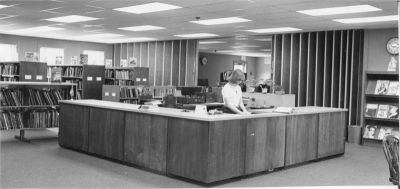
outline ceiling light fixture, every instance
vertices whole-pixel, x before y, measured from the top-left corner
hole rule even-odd
[[[0,9],[3,8],[10,7],[5,5],[0,5]]]
[[[158,39],[154,38],[140,37],[139,37],[135,38],[126,38],[116,39],[112,39],[98,40],[99,42],[108,43],[125,43],[134,42],[138,42],[153,41]]]
[[[247,30],[243,30],[246,31],[256,33],[272,33],[285,32],[298,31],[302,30],[302,29],[290,27],[280,27],[278,28],[271,28],[257,29]]]
[[[203,20],[189,21],[192,23],[206,25],[212,25],[227,24],[236,23],[247,22],[251,21],[251,20],[243,18],[235,17],[225,17],[227,18],[223,18],[211,19]]]
[[[81,22],[96,20],[100,19],[99,18],[89,17],[77,15],[70,15],[68,16],[57,17],[53,18],[45,19],[44,20],[56,22],[70,23]]]
[[[260,46],[252,45],[241,45],[239,46],[232,46],[232,48],[253,48],[258,47]]]
[[[183,7],[168,4],[156,2],[152,3],[145,4],[132,6],[127,7],[123,7],[114,9],[113,10],[131,13],[138,14],[148,13],[162,11],[177,9],[181,8]]]
[[[268,52],[273,50],[271,49],[260,49],[260,51],[265,51]]]
[[[143,31],[156,30],[165,29],[165,27],[156,26],[148,25],[144,25],[140,26],[135,26],[129,27],[117,28],[121,30],[136,31]]]
[[[188,38],[196,38],[209,37],[213,37],[218,36],[217,34],[205,33],[195,33],[191,34],[185,34],[173,35],[177,37]]]
[[[260,39],[255,39],[253,40],[260,41],[272,41],[272,38],[258,38]]]
[[[203,45],[206,44],[214,44],[225,43],[227,42],[221,41],[201,41],[198,43]]]
[[[392,16],[387,16],[369,17],[352,18],[342,19],[336,19],[332,20],[334,21],[347,24],[358,23],[363,23],[380,22],[391,21],[395,21],[399,20],[399,16],[397,15],[390,15]]]
[[[368,5],[358,5],[354,6],[350,6],[336,7],[328,8],[314,9],[295,11],[297,12],[313,16],[330,15],[345,14],[354,13],[369,12],[376,11],[380,11],[381,9]]]
[[[33,33],[48,32],[56,31],[60,30],[64,30],[64,28],[53,27],[45,26],[41,26],[37,27],[27,28],[15,30],[11,31],[11,33],[29,34]]]
[[[88,38],[92,39],[95,38],[99,39],[100,38],[108,38],[119,37],[124,36],[120,34],[106,33],[101,33],[99,34],[88,35],[80,36],[76,37],[79,38],[84,38],[82,39]]]

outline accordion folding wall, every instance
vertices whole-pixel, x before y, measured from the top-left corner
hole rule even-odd
[[[144,42],[126,43],[114,44],[114,66],[120,66],[120,59],[129,59],[134,56],[137,60],[137,66],[142,67],[149,67],[149,85],[156,86],[166,86],[170,85],[177,86],[197,86],[197,78],[198,72],[197,68],[198,52],[198,40],[172,40],[168,41],[160,41]]]
[[[335,31],[310,32],[287,34],[279,34],[273,36],[273,61],[272,59],[274,78],[275,84],[281,85],[284,89],[286,93],[296,94],[296,106],[316,106],[348,108],[348,124],[360,124],[362,91],[363,56],[364,30],[340,30]]]

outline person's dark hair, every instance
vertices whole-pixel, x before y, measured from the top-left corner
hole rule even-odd
[[[227,80],[230,82],[235,82],[239,80],[245,80],[245,78],[244,74],[241,70],[237,69],[236,70],[235,69]]]

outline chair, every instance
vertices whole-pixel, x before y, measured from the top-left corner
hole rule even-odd
[[[389,169],[390,173],[389,181],[393,183],[395,185],[399,185],[399,165],[398,167],[399,161],[399,138],[396,136],[392,135],[388,135],[384,137],[383,142],[383,148],[385,156],[389,165]]]

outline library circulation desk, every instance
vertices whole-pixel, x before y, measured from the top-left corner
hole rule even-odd
[[[192,112],[184,112],[180,109],[160,108],[153,110],[141,110],[138,105],[95,100],[80,100],[70,101],[66,100],[60,102],[60,115],[59,142],[60,146],[111,159],[128,165],[132,165],[163,174],[181,177],[205,183],[211,183],[217,181],[290,166],[330,156],[344,154],[345,148],[346,109],[314,107],[304,107],[296,108],[293,114],[271,113],[263,113],[247,115],[226,114],[214,115],[199,115]]]

